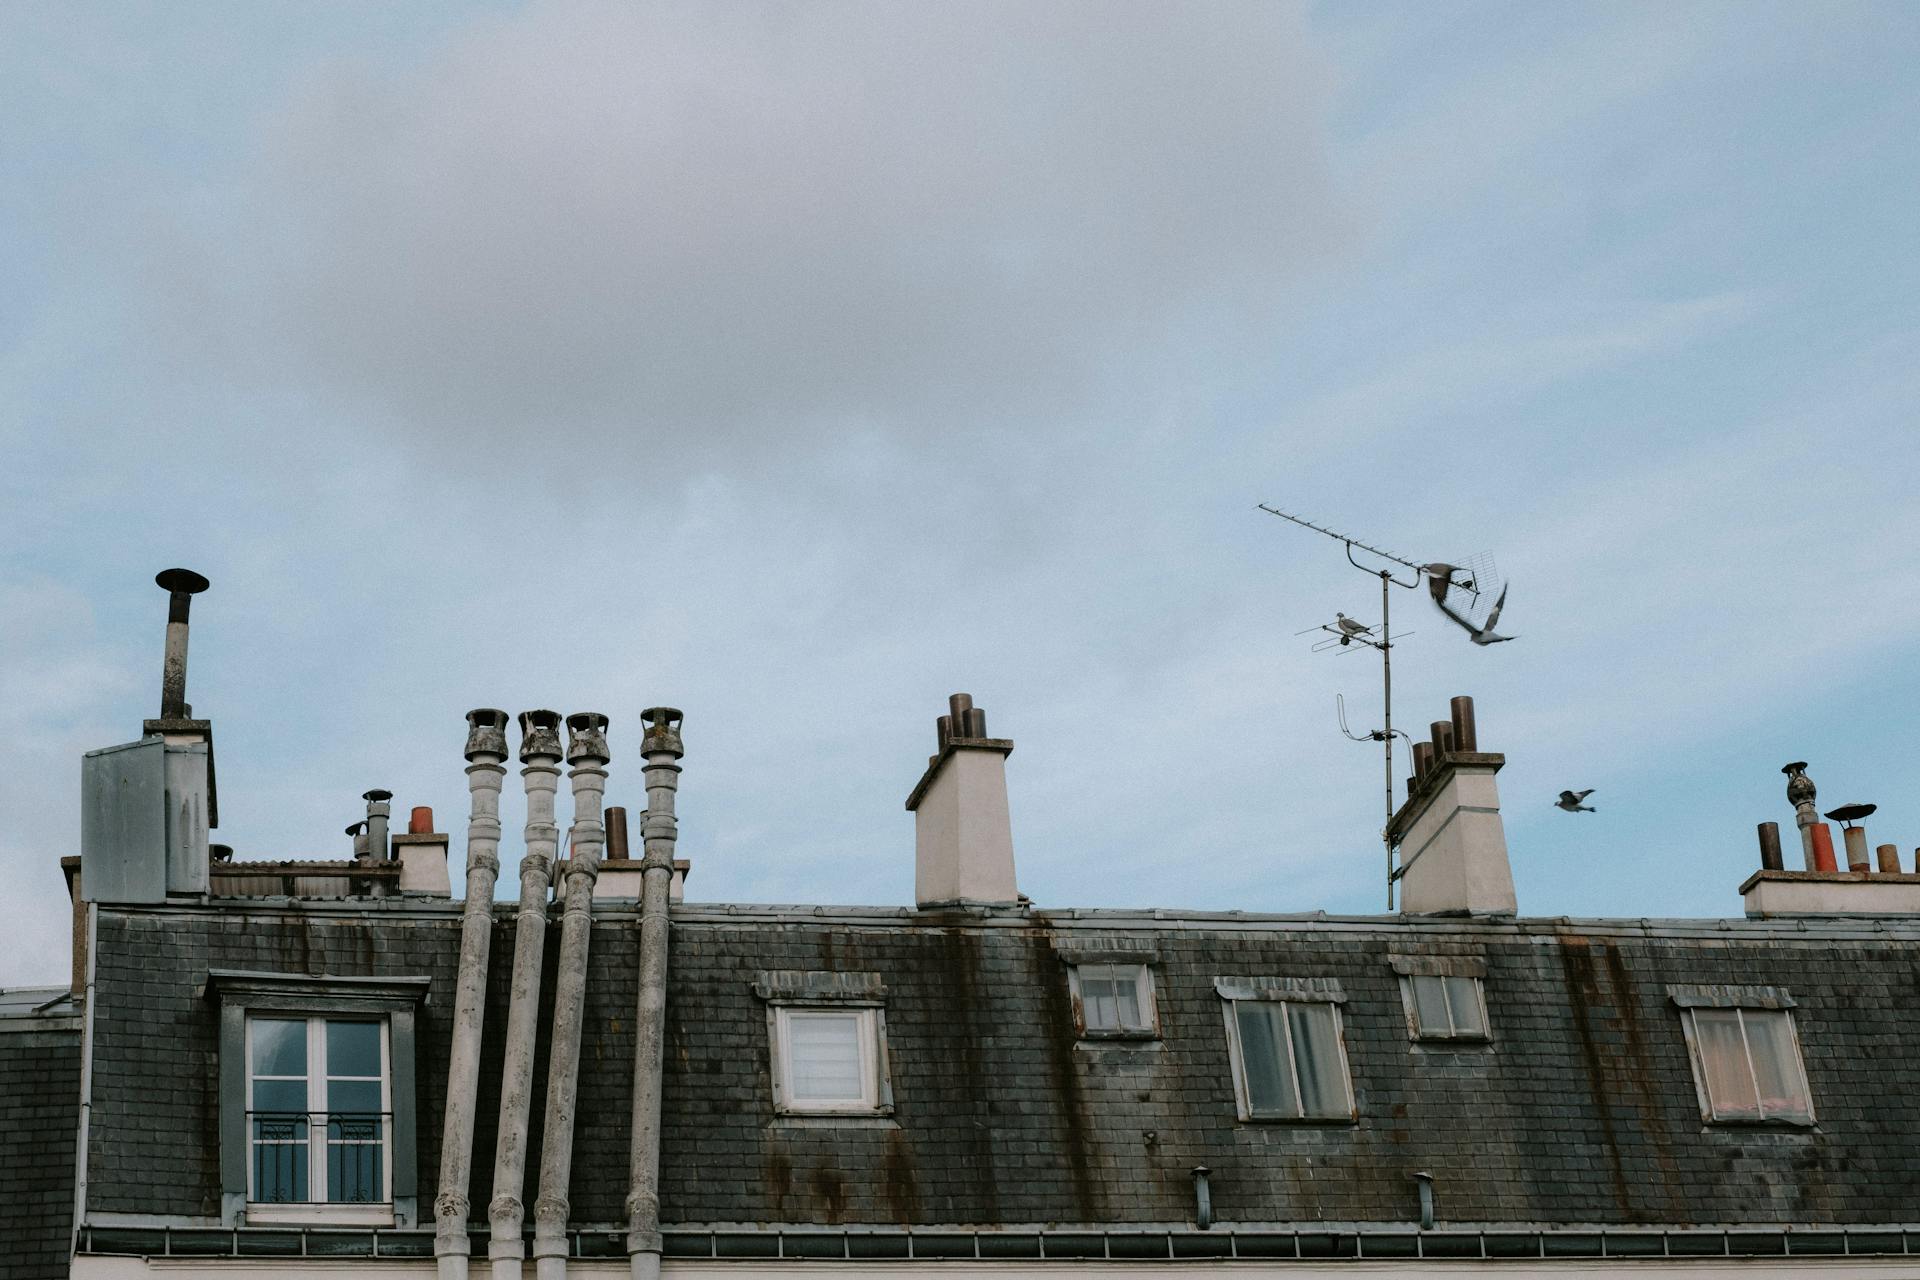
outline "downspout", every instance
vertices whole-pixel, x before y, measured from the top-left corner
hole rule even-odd
[[[70,1262],[77,1252],[82,1228],[85,1223],[89,1188],[89,1155],[96,984],[98,903],[88,902],[85,907],[87,919],[87,945],[85,984],[83,993],[81,1062],[76,1149],[75,1195],[69,1256]]]
[[[526,1146],[548,899],[549,875],[559,839],[553,816],[561,752],[558,735],[559,715],[547,709],[521,713],[522,744],[520,754],[527,806],[526,851],[520,865],[521,890],[516,920],[515,945],[504,1059],[492,1199],[489,1204],[491,1280],[520,1280],[525,1249],[523,1235]]]
[[[657,706],[642,712],[648,727],[643,743],[648,806],[642,825],[644,846],[638,1000],[636,1024],[630,1156],[630,1190],[625,1204],[630,1219],[627,1243],[632,1280],[659,1280],[661,1252],[659,1181],[662,1073],[668,951],[668,909],[677,826],[673,807],[683,748],[680,733],[681,711]]]
[[[605,733],[609,721],[604,714],[583,712],[568,716],[568,758],[574,803],[571,849],[565,865],[565,900],[556,987],[533,1251],[538,1280],[565,1280],[568,1264],[567,1223],[580,1046],[592,917],[592,900],[604,838],[601,810],[609,756]]]
[[[435,1251],[440,1280],[467,1280],[470,1252],[469,1221],[473,1131],[493,919],[493,898],[500,840],[499,800],[505,773],[507,716],[503,710],[484,708],[468,712],[469,733],[465,750],[470,801],[461,943],[453,1020],[439,1180],[435,1203],[436,1224]]]

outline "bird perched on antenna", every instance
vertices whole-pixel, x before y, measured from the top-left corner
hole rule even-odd
[[[1372,634],[1374,629],[1348,617],[1341,612],[1336,612],[1336,622],[1341,632],[1348,637]]]
[[[1568,812],[1595,812],[1595,808],[1580,803],[1593,793],[1593,789],[1587,789],[1578,792],[1563,790],[1555,803],[1556,807]]]

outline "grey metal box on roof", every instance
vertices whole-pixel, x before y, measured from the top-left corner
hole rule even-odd
[[[208,847],[210,747],[205,743],[168,742],[157,735],[84,754],[82,768],[82,891],[86,900],[133,903],[163,902],[168,893],[196,895],[208,892],[210,872]]]
[[[149,737],[136,742],[87,752],[82,761],[81,857],[83,898],[91,901],[153,903],[165,900],[168,867],[165,851],[168,820],[165,742],[158,737]]]

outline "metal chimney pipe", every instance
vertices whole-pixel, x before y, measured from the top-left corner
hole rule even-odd
[[[434,830],[434,816],[431,806],[414,806],[410,811],[408,827],[408,834],[431,834]]]
[[[1879,872],[1883,874],[1898,874],[1902,871],[1898,846],[1893,844],[1881,844],[1875,850]]]
[[[561,755],[558,713],[544,709],[521,713],[523,778],[526,795],[525,853],[520,864],[521,889],[517,913],[492,1197],[489,1204],[491,1280],[520,1280],[525,1250],[523,1235],[526,1149],[550,873],[558,845],[554,798]]]
[[[661,1252],[659,1178],[665,999],[668,959],[669,904],[677,826],[675,796],[683,748],[680,732],[682,713],[673,708],[655,707],[642,712],[647,728],[643,742],[648,808],[642,826],[644,848],[639,969],[631,1123],[627,1245],[632,1280],[659,1280]]]
[[[390,857],[389,826],[391,793],[379,788],[363,793],[363,799],[367,801],[367,856],[374,861],[385,861]]]
[[[439,1280],[467,1280],[470,1259],[469,1196],[475,1109],[493,919],[492,903],[500,843],[499,798],[505,773],[507,715],[498,709],[484,708],[468,712],[469,733],[465,750],[471,803],[459,966],[457,975],[437,1197],[435,1251]]]
[[[627,810],[620,806],[610,806],[604,812],[604,823],[606,830],[606,860],[626,860],[629,856]]]
[[[343,832],[351,838],[353,857],[358,860],[367,860],[369,846],[365,819],[347,825]]]
[[[967,736],[966,731],[968,720],[968,714],[973,708],[973,701],[970,694],[964,693],[950,694],[949,703],[952,731],[955,736]]]
[[[1477,732],[1473,699],[1465,695],[1453,697],[1450,701],[1450,716],[1454,751],[1466,753],[1478,752]]]
[[[966,736],[978,739],[983,739],[987,736],[986,723],[986,714],[982,708],[975,707],[968,710],[967,717]]]
[[[1430,736],[1436,760],[1453,752],[1453,732],[1451,720],[1430,722]]]
[[[1434,748],[1431,742],[1416,742],[1412,749],[1415,774],[1416,779],[1424,780],[1431,771],[1434,763]]]
[[[949,715],[942,715],[936,719],[937,745],[943,751],[954,734],[953,716]]]
[[[1779,826],[1777,822],[1769,821],[1758,824],[1757,831],[1760,849],[1762,869],[1775,871],[1783,870],[1783,864],[1780,840]]]
[[[555,994],[533,1251],[538,1280],[564,1280],[567,1274],[569,1194],[581,1040],[592,917],[592,901],[604,840],[601,806],[610,756],[605,734],[609,721],[603,713],[583,712],[569,715],[567,757],[574,804],[571,850],[565,865],[566,887]]]
[[[193,595],[206,591],[210,584],[206,578],[190,570],[175,567],[156,574],[155,583],[169,592],[169,608],[165,639],[160,719],[181,720],[190,718],[190,708],[186,701],[186,683],[190,602]]]
[[[1866,872],[1872,867],[1867,840],[1867,834],[1863,828],[1856,826],[1847,826],[1842,830],[1849,871]]]

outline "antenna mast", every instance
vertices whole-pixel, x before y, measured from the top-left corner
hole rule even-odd
[[[1382,595],[1382,616],[1379,640],[1356,637],[1380,651],[1382,662],[1384,728],[1376,736],[1383,742],[1385,808],[1386,818],[1381,831],[1387,862],[1387,908],[1390,913],[1394,905],[1394,844],[1390,825],[1396,808],[1393,766],[1393,739],[1395,735],[1391,715],[1391,674],[1390,585],[1412,590],[1420,585],[1423,566],[1379,548],[1311,522],[1301,517],[1261,503],[1258,509],[1343,543],[1349,563],[1363,572],[1379,577]],[[1355,547],[1373,556],[1414,570],[1413,581],[1401,581],[1385,568],[1372,568],[1359,564],[1353,554]]]

